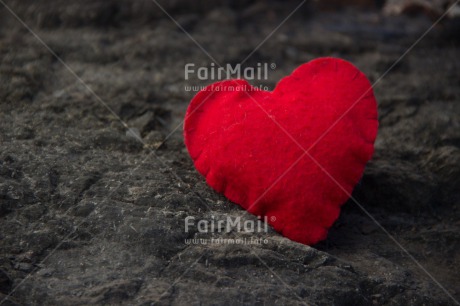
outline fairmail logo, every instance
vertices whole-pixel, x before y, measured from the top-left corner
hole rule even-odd
[[[269,71],[276,69],[276,64],[272,63],[257,63],[256,67],[244,67],[244,69],[240,63],[233,66],[229,64],[222,66],[218,66],[214,63],[212,63],[208,66],[197,67],[194,63],[187,63],[184,68],[184,74],[185,80],[189,80],[192,76],[200,80],[210,80],[215,81],[227,79],[245,79],[249,81],[252,80],[267,80],[268,78]]]
[[[229,233],[233,231],[239,232],[254,233],[268,233],[268,220],[267,216],[262,218],[259,216],[257,220],[242,220],[241,217],[235,217],[227,216],[224,218],[217,219],[212,215],[210,220],[204,219],[197,219],[193,216],[187,216],[184,221],[184,229],[187,234],[191,230],[195,230],[201,233]]]

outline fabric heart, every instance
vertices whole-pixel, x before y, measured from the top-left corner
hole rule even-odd
[[[206,179],[207,183],[214,189],[253,214],[267,219],[274,229],[292,240],[310,245],[326,238],[328,229],[339,216],[341,205],[346,202],[362,175],[366,164],[372,156],[378,127],[377,106],[371,85],[366,76],[349,62],[333,58],[320,58],[300,66],[289,76],[281,80],[272,92],[259,90],[243,80],[229,80],[215,83],[200,91],[193,99],[187,110],[184,126],[185,143],[197,169]]]

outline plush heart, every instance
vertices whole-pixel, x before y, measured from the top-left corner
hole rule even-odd
[[[186,113],[184,128],[185,143],[197,169],[206,179],[207,183],[214,189],[253,214],[267,219],[274,229],[292,240],[310,245],[326,238],[328,229],[339,216],[341,205],[346,202],[362,175],[366,164],[372,156],[378,127],[377,106],[371,85],[365,75],[347,61],[331,58],[320,58],[300,66],[289,76],[281,80],[273,92],[258,90],[243,80],[229,80],[215,83],[200,91],[191,102]]]

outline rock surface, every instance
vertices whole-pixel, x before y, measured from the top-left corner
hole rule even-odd
[[[211,190],[195,170],[184,146],[180,128],[175,131],[194,92],[185,90],[188,85],[206,85],[210,81],[184,80],[184,64],[210,65],[211,61],[152,1],[80,1],[77,5],[62,1],[10,1],[4,1],[69,67],[72,73],[17,21],[7,9],[0,4],[0,302],[4,305],[78,304],[185,305],[455,305],[460,296],[460,212],[459,208],[460,164],[460,73],[458,24],[448,19],[434,29],[399,62],[400,56],[431,26],[427,17],[384,16],[379,10],[361,11],[319,12],[307,3],[262,45],[244,64],[251,66],[264,62],[277,64],[261,84],[272,89],[278,80],[302,63],[319,56],[337,56],[352,61],[375,82],[381,123],[375,154],[354,194],[358,202],[387,230],[387,234],[353,201],[348,202],[326,241],[312,248],[295,243],[270,230],[257,235],[235,231],[214,234],[214,238],[263,238],[261,244],[185,244],[189,238],[211,238],[196,231],[184,232],[184,219],[188,216],[206,220],[241,216],[245,221],[256,219]],[[220,63],[240,63],[299,4],[295,2],[215,1],[161,1],[167,11]],[[118,121],[118,116],[128,124],[130,131]]]

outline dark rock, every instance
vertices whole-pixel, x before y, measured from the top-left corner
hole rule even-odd
[[[6,272],[1,269],[0,270],[0,293],[6,294],[10,291],[12,283],[11,279],[10,278],[6,273]]]

